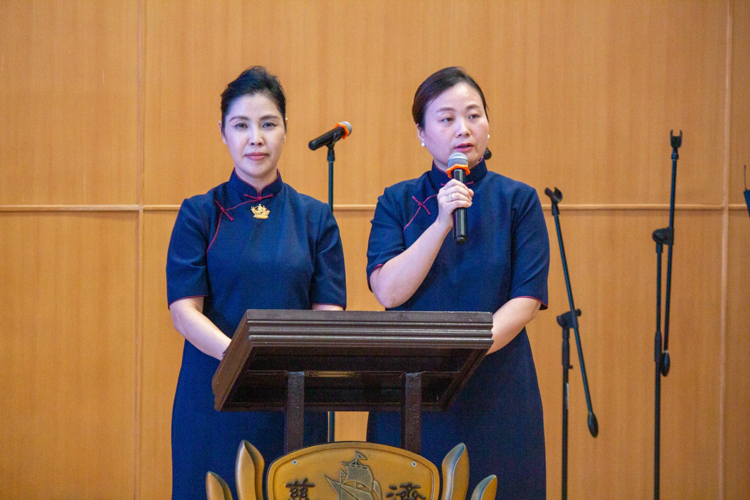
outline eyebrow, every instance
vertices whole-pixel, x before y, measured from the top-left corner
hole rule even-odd
[[[234,116],[230,116],[229,121],[234,121],[241,120],[250,121],[250,118],[243,115],[238,115]],[[272,114],[268,114],[260,117],[261,121],[265,120],[274,119],[278,120],[281,118],[277,115]]]
[[[469,104],[465,109],[465,110],[474,109],[481,109],[481,106],[478,104]],[[451,107],[444,107],[436,110],[437,113],[447,111],[455,111],[455,109]]]

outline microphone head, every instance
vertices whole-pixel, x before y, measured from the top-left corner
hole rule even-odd
[[[452,167],[458,165],[464,166],[468,166],[468,160],[467,156],[459,152],[457,152],[452,154],[449,158],[447,166],[449,170]]]
[[[337,124],[343,126],[348,130],[347,135],[352,132],[352,127],[350,123],[346,121],[342,121]]]

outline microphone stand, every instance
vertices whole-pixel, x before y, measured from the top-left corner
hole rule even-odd
[[[328,202],[332,214],[334,209],[333,204],[333,178],[335,155],[334,146],[337,139],[335,139],[327,144],[328,153],[327,157],[328,163]],[[328,442],[330,443],[335,441],[335,412],[331,411],[328,414]],[[330,133],[330,132],[310,142],[309,146],[311,150],[315,150],[323,145],[319,143],[315,143],[326,138]],[[346,125],[349,131],[343,137],[345,138],[351,130],[351,126],[346,122],[341,122],[340,126]]]
[[[331,211],[333,214],[333,177],[335,157],[335,153],[334,149],[335,143],[327,145],[328,153],[327,157],[328,163],[328,203]],[[331,443],[335,442],[335,411],[328,411],[328,442]]]
[[[584,389],[588,410],[588,426],[591,434],[595,439],[598,434],[598,421],[593,411],[579,331],[577,317],[581,316],[581,310],[575,308],[560,224],[558,203],[562,200],[562,194],[556,187],[553,193],[548,187],[544,192],[552,201],[552,213],[555,220],[567,292],[570,309],[569,311],[557,317],[557,322],[562,328],[562,335],[563,339],[562,348],[563,381],[562,436],[562,499],[567,500],[568,454],[568,419],[569,397],[569,370],[574,367],[570,364],[570,328],[574,330]]]
[[[333,176],[335,157],[334,144],[332,144],[327,146],[328,150],[328,155],[327,155],[329,171],[328,201],[329,207],[333,213]]]
[[[682,130],[679,136],[674,136],[670,130],[670,141],[672,149],[672,169],[669,226],[654,231],[652,237],[656,244],[657,264],[656,329],[654,346],[655,376],[655,430],[654,453],[654,498],[658,500],[660,492],[660,441],[661,391],[661,377],[668,375],[671,364],[668,348],[669,322],[672,264],[674,236],[674,218],[677,160],[679,159],[678,150],[681,146],[682,138]],[[663,245],[668,245],[668,259],[667,266],[663,348],[662,347],[661,316],[661,297],[662,255]]]

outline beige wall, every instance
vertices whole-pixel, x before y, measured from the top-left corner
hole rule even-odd
[[[750,222],[742,198],[742,165],[750,162],[750,6],[744,1],[426,1],[292,1],[114,2],[2,1],[0,26],[0,278],[7,295],[0,303],[0,498],[166,498],[170,490],[170,414],[182,343],[167,314],[164,270],[167,243],[180,201],[228,179],[232,164],[217,131],[220,92],[245,66],[263,64],[280,77],[288,96],[289,134],[280,166],[285,181],[321,200],[328,196],[325,152],[309,152],[306,142],[342,118],[353,123],[354,134],[337,148],[334,201],[346,252],[350,309],[379,309],[364,280],[366,242],[375,201],[386,185],[421,174],[430,160],[418,144],[410,114],[412,94],[425,76],[446,65],[464,65],[482,86],[488,99],[494,157],[488,167],[543,190],[555,186],[564,192],[562,222],[577,307],[582,308],[581,331],[600,436],[589,437],[577,358],[571,376],[569,491],[571,498],[646,498],[652,495],[655,252],[650,232],[667,225],[670,175],[669,129],[685,131],[678,176],[671,339],[672,371],[663,381],[662,491],[665,498],[750,498],[750,372],[743,367],[750,356]],[[545,406],[549,497],[560,497],[561,334],[554,318],[568,307],[553,222],[545,202],[551,238],[550,308],[529,326]]]

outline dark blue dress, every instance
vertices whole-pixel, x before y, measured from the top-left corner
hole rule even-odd
[[[246,309],[310,309],[313,303],[346,305],[344,258],[338,227],[327,204],[297,192],[279,178],[260,193],[244,182],[233,172],[229,181],[201,195],[186,199],[181,206],[170,241],[167,264],[168,303],[187,297],[204,297],[204,313],[218,328],[231,338]],[[209,470],[218,473],[235,489],[234,468],[236,453],[242,439],[246,439],[258,448],[268,463],[283,454],[284,416],[282,412],[215,412],[211,381],[220,361],[202,353],[186,340],[174,403],[172,426],[173,499],[205,499],[205,475]],[[305,445],[324,443],[327,434],[325,413],[307,413]],[[262,216],[260,205],[269,211],[267,219],[256,218],[255,212]]]
[[[546,309],[549,260],[549,239],[537,191],[527,185],[488,171],[483,160],[467,175],[466,184],[474,191],[473,204],[468,210],[468,243],[456,246],[451,232],[446,238],[433,265],[422,284],[410,299],[395,310],[432,311],[485,311],[493,313],[509,300],[518,297],[535,297]],[[470,464],[470,492],[480,480],[493,473],[498,477],[497,498],[545,498],[545,452],[542,404],[529,340],[524,329],[504,348],[486,357],[447,412],[424,412],[422,423],[422,454],[439,466],[447,452],[459,442],[466,443]],[[438,216],[437,192],[450,178],[433,165],[432,170],[415,179],[390,186],[379,199],[373,220],[368,249],[368,275],[413,244]],[[398,412],[370,413],[368,440],[398,446],[400,433]]]

